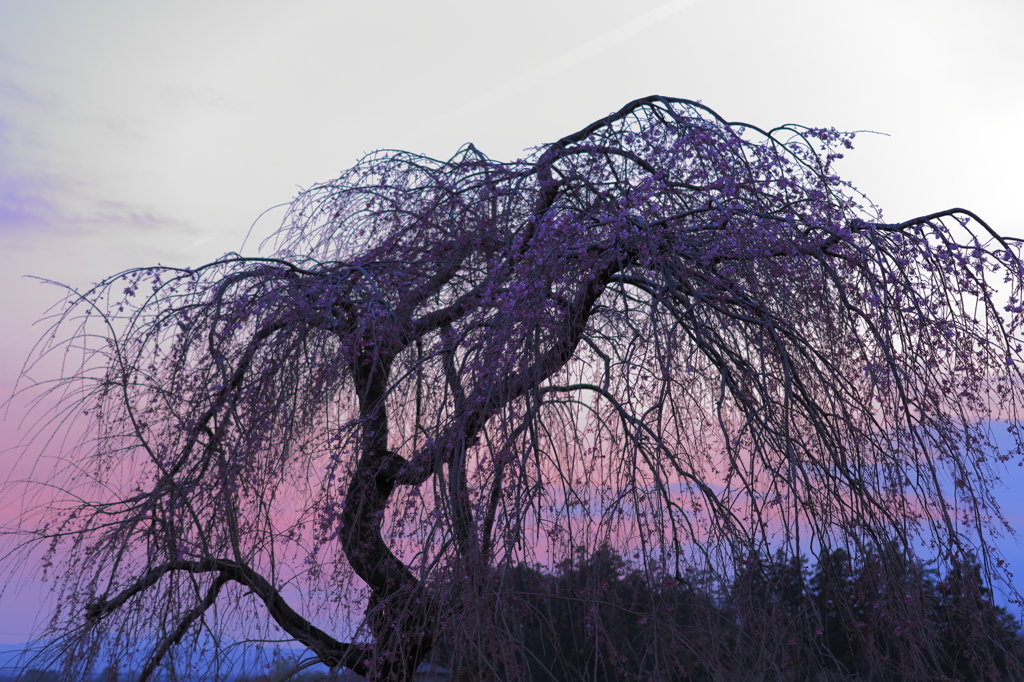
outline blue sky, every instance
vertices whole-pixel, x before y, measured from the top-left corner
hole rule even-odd
[[[446,158],[467,141],[496,158],[516,158],[523,149],[570,133],[635,97],[656,93],[702,100],[728,118],[768,127],[789,122],[885,133],[858,136],[857,149],[839,168],[895,220],[954,206],[970,207],[1003,233],[1024,238],[1020,200],[1024,179],[1024,40],[1024,4],[1016,0],[827,0],[638,0],[396,1],[381,3],[317,0],[177,0],[171,4],[140,0],[0,0],[0,291],[0,389],[7,395],[40,328],[31,326],[60,295],[27,275],[81,287],[123,268],[145,264],[194,265],[240,247],[251,228],[250,249],[275,227],[280,205],[302,188],[336,175],[367,151],[396,147]],[[1006,493],[1006,512],[1024,521],[1024,477],[1015,477]],[[0,424],[0,443],[16,441],[17,412]],[[18,639],[25,627],[0,623],[0,639]],[[1024,550],[1007,545],[1008,553],[1024,571]]]

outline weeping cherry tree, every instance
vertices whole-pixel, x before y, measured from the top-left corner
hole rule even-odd
[[[1006,529],[993,493],[1000,465],[1019,456],[1024,277],[1018,245],[959,207],[892,224],[833,169],[854,135],[790,124],[770,130],[728,121],[697,102],[652,95],[512,162],[499,162],[468,144],[447,162],[394,150],[370,154],[336,180],[302,191],[259,257],[232,254],[196,268],[153,267],[120,273],[85,292],[72,291],[33,361],[64,354],[61,377],[26,388],[51,409],[46,447],[63,464],[32,494],[18,536],[41,548],[56,580],[58,610],[48,629],[69,679],[91,674],[122,650],[143,647],[139,680],[170,673],[181,649],[211,641],[276,640],[308,647],[308,660],[382,680],[408,680],[433,649],[455,652],[448,662],[466,679],[522,679],[528,672],[515,568],[564,562],[585,549],[610,548],[650,584],[681,584],[695,574],[719,585],[735,584],[763,555],[878,556],[883,622],[904,628],[899,663],[907,679],[932,679],[929,632],[914,626],[919,599],[899,586],[908,559],[949,564],[977,555],[988,583],[1007,579],[990,539]],[[653,623],[646,636],[610,657],[599,679],[628,679],[629,661],[661,679],[688,679],[678,651],[700,654],[655,601],[631,617]],[[740,634],[766,651],[776,630],[747,614]],[[594,620],[592,641],[607,635]]]

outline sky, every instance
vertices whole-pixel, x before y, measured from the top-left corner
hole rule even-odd
[[[284,205],[303,188],[336,176],[366,152],[394,147],[446,159],[467,141],[497,160],[519,158],[524,149],[563,137],[639,96],[658,94],[701,100],[727,118],[769,127],[790,122],[865,132],[838,170],[876,202],[892,222],[954,206],[970,208],[1004,234],[1023,238],[1024,136],[1024,4],[1018,0],[671,0],[470,0],[363,2],[335,0],[89,0],[0,0],[0,399],[8,397],[41,326],[33,326],[62,295],[42,278],[81,288],[118,271],[143,264],[197,265],[243,247],[250,254],[277,225]],[[1003,509],[1024,532],[1024,477],[1010,472]],[[0,469],[12,462],[21,412],[12,408],[0,424]],[[28,622],[0,622],[0,642],[24,639]],[[1024,575],[1024,548],[1011,542],[1003,549]]]

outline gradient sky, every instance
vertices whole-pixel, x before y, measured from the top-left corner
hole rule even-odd
[[[896,220],[955,206],[971,208],[1004,234],[1024,237],[1024,137],[1024,4],[1019,0],[672,0],[448,0],[444,1],[254,0],[0,0],[0,390],[6,398],[40,329],[32,325],[61,293],[26,276],[53,279],[80,288],[127,267],[150,264],[195,265],[241,247],[251,227],[248,252],[277,225],[280,209],[300,188],[331,178],[370,150],[395,147],[446,159],[466,141],[497,159],[517,158],[524,148],[555,140],[637,97],[655,93],[702,100],[727,118],[769,127],[789,122],[885,133],[858,136],[857,149],[838,168]],[[1005,510],[1024,531],[1024,475],[1008,479]],[[24,639],[30,623],[8,618],[0,623],[0,642]],[[18,410],[0,422],[0,453],[17,441]],[[1024,570],[1024,549],[1010,542],[1003,550]],[[8,449],[0,468],[14,461]]]

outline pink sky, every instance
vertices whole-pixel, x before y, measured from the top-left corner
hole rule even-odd
[[[856,151],[839,167],[895,220],[957,205],[973,209],[1005,234],[1024,237],[1019,199],[1024,180],[1024,138],[1015,129],[1024,119],[1024,5],[1017,0],[851,0],[707,1],[523,0],[519,2],[341,3],[324,0],[205,0],[158,4],[111,0],[14,0],[0,8],[0,288],[0,392],[6,398],[41,327],[31,326],[61,294],[25,276],[51,278],[79,288],[126,267],[155,263],[194,265],[239,248],[262,211],[292,198],[299,187],[328,179],[373,148],[403,148],[445,158],[467,140],[497,158],[515,158],[523,148],[561,137],[635,97],[656,93],[700,99],[726,116],[768,127],[789,122],[888,133],[859,136]],[[19,602],[1,601],[0,642],[24,639],[39,597],[31,587]],[[1024,527],[1024,469],[1010,472],[1003,510]],[[21,412],[15,406],[0,425],[0,466],[9,471]],[[256,224],[248,251],[275,226],[280,213],[272,211]],[[1004,545],[1005,552],[1024,570],[1024,549]]]

